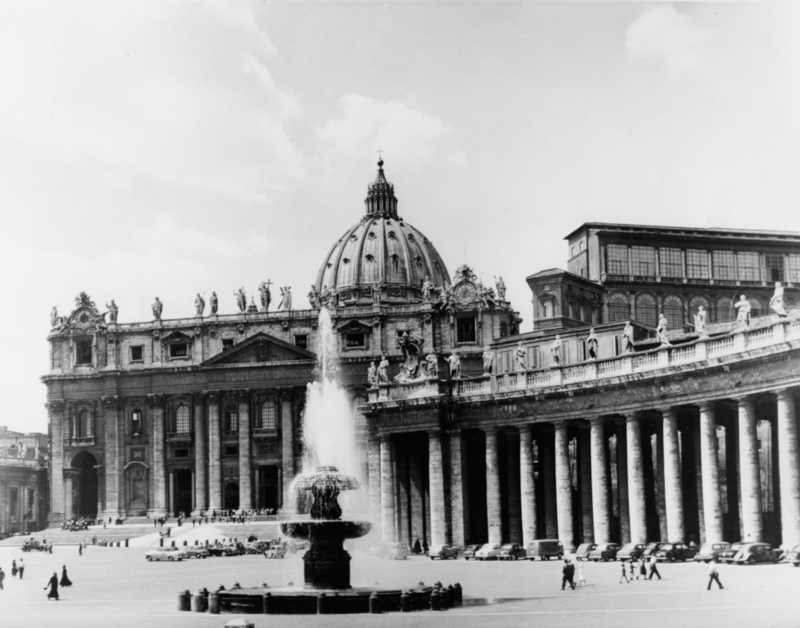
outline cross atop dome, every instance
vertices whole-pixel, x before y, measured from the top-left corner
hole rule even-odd
[[[375,181],[368,185],[368,195],[365,201],[366,211],[366,215],[371,217],[376,216],[380,216],[389,217],[397,219],[397,199],[394,194],[394,186],[385,177],[383,168],[384,162],[380,156],[381,150],[379,150],[378,171]]]

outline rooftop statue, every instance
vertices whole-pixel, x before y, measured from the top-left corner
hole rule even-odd
[[[438,379],[438,359],[435,353],[431,353],[426,356],[426,366],[428,377],[434,379]]]
[[[217,314],[218,310],[218,298],[215,291],[212,291],[212,294],[210,298],[210,314]]]
[[[561,355],[562,341],[560,335],[556,335],[550,349],[553,359],[554,365],[560,365],[562,359]]]
[[[246,312],[247,307],[246,296],[244,289],[240,287],[241,288],[233,293],[236,299],[237,306],[240,312],[242,313]]]
[[[496,287],[498,299],[502,301],[506,300],[506,286],[503,280],[502,276],[495,278]]]
[[[163,309],[163,305],[159,298],[155,296],[155,300],[151,306],[154,320],[161,320],[161,317]]]
[[[194,303],[196,310],[196,316],[200,317],[203,316],[205,305],[205,301],[198,292]]]
[[[522,342],[520,341],[517,346],[515,353],[515,357],[517,365],[517,371],[521,372],[525,372],[527,370],[526,363],[526,351],[524,347]]]
[[[382,290],[380,282],[374,282],[371,287],[372,299],[374,303],[379,304],[381,301],[381,296]]]
[[[484,375],[491,375],[493,371],[494,353],[488,345],[483,348],[484,350],[482,355],[483,365],[483,371]]]
[[[388,372],[389,362],[387,356],[383,355],[381,360],[378,366],[378,372],[377,370],[379,384],[389,384],[389,379]]]
[[[106,306],[108,309],[109,318],[111,323],[116,323],[118,315],[118,306],[112,298],[111,302],[106,304]]]
[[[378,381],[378,373],[375,361],[371,361],[367,374],[368,383],[370,388],[374,388],[377,387]]]
[[[422,339],[413,329],[410,335],[406,330],[401,336],[399,341],[400,347],[404,357],[404,365],[406,368],[408,379],[416,379],[419,375],[419,356],[422,343]]]
[[[598,347],[599,341],[594,329],[592,327],[586,341],[587,345],[587,349],[589,354],[590,359],[598,359]]]
[[[735,303],[734,307],[737,309],[737,317],[736,321],[737,325],[748,326],[750,322],[751,306],[745,295],[741,295],[739,301]]]
[[[632,326],[630,321],[627,321],[623,330],[622,337],[622,349],[623,353],[632,353],[634,350],[634,330]]]
[[[270,290],[271,280],[268,279],[266,282],[263,282],[259,285],[260,301],[263,312],[268,312],[269,306],[271,302],[271,292]]]
[[[449,365],[450,379],[461,379],[461,363],[460,358],[457,354],[453,353],[447,359]]]
[[[292,309],[292,304],[291,287],[288,286],[280,288],[281,292],[282,299],[278,306],[278,310],[282,310],[287,311]]]
[[[667,332],[668,322],[665,315],[662,312],[659,316],[658,324],[656,329],[657,337],[662,346],[671,346],[667,336]]]
[[[435,287],[429,276],[425,276],[425,277],[422,283],[422,297],[424,302],[431,302],[433,297],[433,291]]]
[[[308,294],[309,303],[312,309],[318,309],[320,306],[320,295],[315,286],[313,284]]]
[[[784,304],[784,289],[780,281],[776,281],[775,286],[774,293],[769,302],[769,306],[780,318],[784,318],[788,317],[788,313],[786,312]]]
[[[708,338],[707,325],[706,327],[707,315],[704,306],[700,305],[698,311],[694,317],[695,330],[701,338]]]

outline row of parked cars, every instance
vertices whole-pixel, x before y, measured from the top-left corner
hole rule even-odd
[[[152,550],[146,553],[145,558],[149,561],[179,561],[192,558],[203,559],[216,556],[227,557],[248,554],[264,554],[266,558],[283,558],[287,551],[287,544],[277,540],[272,541],[254,541],[246,543],[236,542],[230,542],[205,546],[171,547],[163,547]]]

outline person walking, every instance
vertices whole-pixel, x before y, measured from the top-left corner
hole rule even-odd
[[[49,586],[50,590],[47,595],[47,599],[49,600],[53,598],[57,601],[59,600],[59,596],[58,589],[59,583],[57,573],[53,571],[53,574],[44,590],[46,590]]]
[[[12,578],[16,578],[18,570],[16,560],[12,560],[12,567],[11,572],[12,574]]]
[[[626,583],[630,583],[630,582],[627,576],[627,567],[624,561],[620,561],[621,567],[621,575],[618,583],[622,583],[623,579]]]
[[[630,569],[629,577],[630,581],[634,581],[635,571],[635,566],[636,562],[635,559],[631,558],[629,562],[629,571]]]
[[[62,566],[62,576],[60,582],[60,586],[65,587],[72,586],[73,583],[71,581],[68,577],[67,572],[66,566]]]
[[[662,578],[657,568],[657,560],[654,554],[650,557],[649,564],[650,571],[649,573],[648,580],[651,580],[654,575],[656,575],[660,581]]]
[[[717,568],[717,558],[715,560],[709,563],[708,574],[709,572],[709,579],[708,583],[707,590],[711,590],[712,583],[716,581],[717,584],[720,590],[724,589],[724,587],[719,580],[719,576]]]
[[[79,556],[82,556],[83,554],[83,546],[80,542],[78,547],[79,551]]]
[[[636,578],[638,580],[640,576],[642,579],[646,579],[647,571],[645,559],[643,555],[639,558],[639,572]]]
[[[3,582],[5,578],[5,574],[1,566],[0,569],[0,590],[3,590],[4,588]]]
[[[24,567],[23,559],[20,559],[18,567],[19,575],[20,580],[23,579],[24,571],[25,565]]]
[[[566,558],[564,562],[565,564],[562,570],[562,590],[565,590],[565,585],[569,584],[574,591],[576,587],[574,581],[575,566]]]
[[[583,561],[578,561],[577,568],[577,580],[578,578],[577,586],[581,586],[582,583],[585,588],[586,582],[584,574],[584,565]]]

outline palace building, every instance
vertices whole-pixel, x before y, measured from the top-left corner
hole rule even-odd
[[[42,529],[46,525],[48,509],[48,450],[47,435],[39,433],[22,433],[9,430],[0,425],[0,539],[14,534],[25,533]]]

